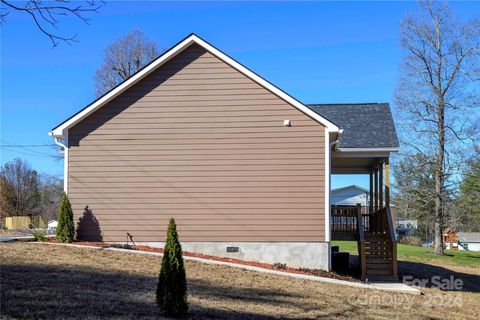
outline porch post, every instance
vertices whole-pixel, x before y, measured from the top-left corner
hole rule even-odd
[[[370,171],[369,176],[370,179],[369,184],[369,214],[373,214],[374,203],[373,178],[373,169],[374,171],[373,167]]]
[[[374,204],[375,202],[374,207],[376,213],[378,210],[378,163],[376,163],[374,169],[374,195],[375,199]]]
[[[381,209],[384,207],[383,194],[383,161],[379,162],[379,209]]]
[[[386,158],[385,161],[385,205],[388,209],[390,206],[390,186],[389,167],[389,158]]]

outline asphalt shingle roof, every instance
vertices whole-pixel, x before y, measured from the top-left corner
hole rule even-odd
[[[339,126],[344,131],[341,137],[339,147],[344,148],[374,148],[399,147],[399,144],[390,108],[388,103],[367,103],[363,104],[307,104],[310,109]]]

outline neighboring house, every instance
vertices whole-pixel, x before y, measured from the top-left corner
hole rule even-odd
[[[56,229],[58,225],[58,221],[56,220],[50,220],[48,223],[48,229],[50,230],[54,230]]]
[[[452,228],[445,228],[443,235],[443,239],[445,247],[450,250],[473,251],[480,251],[480,233],[476,232],[458,232]]]
[[[289,265],[308,268],[330,269],[330,241],[339,237],[330,220],[330,177],[331,173],[370,174],[371,182],[370,194],[375,196],[375,212],[378,217],[389,216],[388,161],[390,153],[398,151],[398,140],[388,104],[305,105],[195,35],[190,35],[136,74],[53,129],[50,134],[60,146],[65,147],[65,190],[69,196],[76,221],[80,221],[78,237],[87,240],[100,238],[108,242],[125,242],[128,231],[136,243],[163,246],[169,217],[175,217],[184,250],[272,263],[283,262]],[[384,246],[386,270],[363,274],[373,279],[373,274],[387,277],[396,276],[396,264],[391,256],[395,243],[389,236],[391,226],[387,225],[388,246]],[[362,232],[359,242],[369,241],[369,234]],[[383,188],[384,177],[388,184]]]
[[[418,221],[415,219],[406,219],[398,218],[396,221],[396,229],[398,237],[402,237],[409,236],[413,235],[414,232],[418,230]]]
[[[480,251],[480,233],[478,232],[458,232],[457,235],[458,242],[458,246],[459,250],[478,251]]]
[[[364,207],[368,207],[369,200],[369,190],[360,187],[356,185],[350,185],[342,188],[332,189],[331,194],[331,199],[332,205],[354,206],[360,203]]]

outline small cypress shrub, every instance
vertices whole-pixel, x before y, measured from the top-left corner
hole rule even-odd
[[[59,215],[58,224],[56,231],[56,237],[59,241],[64,242],[73,242],[75,234],[73,218],[73,213],[70,202],[66,193],[64,191],[62,198]]]
[[[35,241],[46,241],[47,239],[47,238],[44,231],[33,231],[32,234],[33,238],[34,236]]]
[[[187,284],[182,253],[182,249],[178,237],[175,220],[172,218],[169,222],[166,241],[156,294],[157,305],[167,316],[176,317],[180,316],[186,313],[188,309],[187,296]]]

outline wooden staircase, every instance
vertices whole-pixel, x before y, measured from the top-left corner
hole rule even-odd
[[[360,206],[340,209],[336,207],[333,213],[333,238],[337,240],[345,240],[352,238],[357,239],[362,281],[398,281],[397,266],[397,244],[389,207],[387,207],[370,214],[363,214]]]
[[[389,207],[386,207],[370,215],[368,221],[368,226],[365,226],[365,219],[357,219],[359,232],[358,236],[359,256],[361,267],[361,272],[362,280],[367,281],[398,281],[397,264],[397,244]]]
[[[384,233],[366,233],[365,238],[365,258],[364,262],[366,265],[365,275],[361,275],[364,280],[397,280],[398,278],[394,269],[393,247],[397,245]]]

